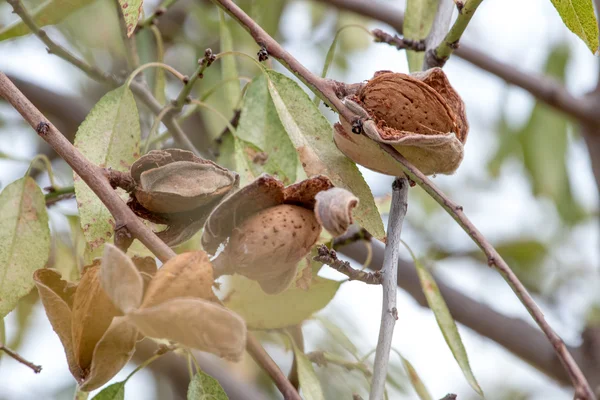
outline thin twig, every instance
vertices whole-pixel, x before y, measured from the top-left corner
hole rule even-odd
[[[45,200],[46,206],[52,205],[62,200],[69,199],[73,198],[75,194],[73,185],[68,187],[58,188],[51,187],[45,188],[48,192],[45,196]]]
[[[368,378],[372,376],[372,373],[368,366],[361,362],[348,361],[336,356],[323,351],[315,351],[306,353],[306,357],[312,362],[321,367],[331,364],[337,365],[349,371],[356,370],[361,372]]]
[[[40,373],[42,369],[42,367],[31,362],[25,359],[17,353],[14,351],[5,346],[4,344],[0,343],[0,351],[2,351],[6,354],[11,357],[18,362],[28,367],[33,370],[36,374]]]
[[[572,357],[561,338],[557,335],[545,319],[543,314],[525,287],[496,250],[465,215],[462,207],[453,202],[450,198],[438,188],[420,171],[407,160],[392,146],[380,143],[380,147],[397,160],[408,177],[420,186],[435,200],[440,204],[482,250],[488,259],[488,265],[496,269],[501,274],[549,340],[567,372],[579,398],[591,400],[596,398],[581,370]]]
[[[313,258],[314,260],[325,264],[345,275],[352,281],[353,280],[361,281],[368,284],[378,285],[382,283],[382,275],[379,271],[373,272],[366,272],[352,268],[349,262],[340,260],[337,257],[336,250],[329,250],[324,244],[317,247],[317,255]]]
[[[89,162],[40,112],[13,84],[4,73],[0,72],[0,96],[10,103],[36,131],[40,137],[44,140],[59,154],[94,192],[107,208],[121,227],[125,227],[155,255],[164,263],[177,254],[157,237],[155,233],[140,220],[113,189],[103,169]],[[300,400],[300,396],[289,394],[296,391],[272,359],[263,357],[266,353],[259,342],[248,332],[248,350],[262,367],[282,389],[282,393],[288,393],[290,399]],[[281,376],[285,377],[285,381],[281,380]]]
[[[382,270],[382,281],[383,293],[381,323],[373,368],[373,378],[371,383],[370,400],[378,400],[384,397],[387,369],[394,327],[398,316],[396,307],[397,277],[400,241],[402,227],[407,208],[407,197],[409,185],[408,180],[404,177],[397,177],[392,186],[392,199],[388,222],[387,239],[384,256],[384,264]]]
[[[413,40],[404,38],[397,35],[393,35],[388,34],[380,29],[375,29],[370,32],[374,35],[376,43],[386,43],[395,46],[399,50],[404,49],[416,51],[425,51],[426,48],[424,40]]]
[[[246,349],[252,357],[269,375],[273,380],[275,384],[282,394],[285,400],[302,400],[297,391],[270,356],[263,348],[255,337],[249,334],[247,338],[247,342]]]
[[[286,329],[289,336],[291,340],[293,340],[296,346],[300,352],[305,352],[305,344],[304,337],[302,329],[302,324],[297,324]],[[298,360],[297,362],[296,352],[292,352],[293,354],[293,362],[292,367],[288,376],[289,381],[293,385],[296,390],[299,390],[300,386],[298,366]]]
[[[103,72],[94,66],[88,64],[84,61],[76,57],[64,48],[51,40],[44,30],[40,29],[35,22],[20,0],[6,0],[13,7],[13,11],[19,16],[31,31],[35,35],[47,46],[47,49],[50,54],[54,54],[75,66],[91,77],[101,82],[113,84],[117,84],[116,78]]]
[[[207,48],[202,59],[198,60],[198,66],[190,78],[188,78],[183,88],[180,92],[177,98],[174,102],[174,106],[177,111],[181,110],[186,103],[186,101],[192,90],[195,83],[198,79],[202,78],[205,70],[214,62],[216,58],[211,49]]]

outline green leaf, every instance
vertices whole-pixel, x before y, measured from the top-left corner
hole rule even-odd
[[[72,13],[80,9],[93,2],[95,0],[49,0],[45,1],[29,13],[38,27],[42,27],[56,24],[64,19]],[[0,41],[24,35],[31,33],[29,29],[20,19],[0,30]]]
[[[456,325],[433,277],[429,272],[417,259],[413,257],[422,288],[430,308],[433,312],[446,342],[469,384],[479,395],[483,397],[483,393],[471,369],[466,351]]]
[[[437,10],[438,4],[438,0],[407,0],[403,30],[403,34],[405,38],[413,40],[421,40],[426,38],[430,30]],[[410,72],[420,71],[422,69],[425,52],[418,52],[411,50],[407,50],[406,52]]]
[[[358,350],[351,340],[348,337],[341,328],[326,318],[320,317],[315,317],[325,328],[329,333],[334,340],[351,354],[357,358],[358,354]]]
[[[96,395],[94,396],[93,400],[124,400],[125,396],[125,386],[126,380],[121,382],[117,382],[106,387],[102,390]]]
[[[421,400],[432,400],[432,398],[424,384],[416,371],[410,362],[401,356],[402,362],[407,372],[409,378],[414,389]]]
[[[383,240],[385,233],[381,217],[378,212],[370,189],[355,164],[338,150],[332,139],[332,128],[324,117],[297,83],[283,75],[272,70],[267,70],[269,91],[280,119],[297,151],[301,162],[307,176],[322,174],[328,176],[336,186],[346,188],[359,198],[360,203],[353,213],[356,222],[378,239]]]
[[[550,0],[553,4],[567,28],[581,38],[591,51],[595,54],[598,50],[598,27],[593,7],[592,0]]]
[[[225,98],[229,106],[232,110],[236,108],[241,95],[241,91],[240,84],[237,80],[238,74],[235,57],[230,55],[228,55],[221,58],[221,67],[222,79],[227,82],[223,84],[223,89]],[[220,52],[229,52],[233,50],[233,42],[231,33],[226,21],[224,12],[219,8],[220,24]]]
[[[79,128],[75,138],[75,147],[91,162],[101,167],[111,168],[120,171],[127,171],[129,167],[139,156],[140,129],[138,113],[134,97],[128,87],[122,86],[108,93],[95,105]],[[92,251],[97,249],[106,241],[112,237],[114,229],[114,220],[109,211],[95,194],[78,175],[74,174],[74,184],[81,225],[86,239]]]
[[[294,183],[296,179],[296,171],[299,165],[298,155],[283,126],[269,93],[266,77],[261,74],[252,81],[247,88],[238,127],[235,136],[253,146],[245,146],[244,154],[255,176],[259,175],[263,172],[275,175],[287,185]],[[267,157],[266,161],[257,155],[263,151]]]
[[[142,8],[143,4],[143,0],[118,0],[119,6],[121,7],[123,16],[124,17],[127,33],[127,37],[131,37],[134,32],[137,25]]]
[[[335,295],[341,283],[320,277],[314,277],[308,290],[300,289],[294,284],[287,290],[277,295],[266,295],[257,283],[240,276],[236,276],[231,279],[232,288],[225,300],[226,307],[239,314],[246,322],[248,329],[276,329],[298,324],[307,319],[313,314],[327,305]]]
[[[227,400],[228,398],[225,392],[217,380],[202,371],[198,371],[189,384],[187,395],[187,400]]]
[[[6,342],[6,338],[5,327],[4,318],[0,319],[0,343],[5,344]],[[0,356],[1,358],[1,354],[0,352]]]
[[[50,233],[44,196],[41,190],[31,177],[26,176],[6,186],[0,194],[0,319],[5,317],[8,313],[14,309],[20,299],[29,293],[34,286],[32,275],[35,270],[43,268],[48,259],[50,247]]]
[[[300,387],[303,399],[308,400],[324,400],[325,398],[318,378],[314,370],[312,362],[307,358],[303,351],[298,348],[291,337],[289,338],[293,348],[297,368]]]

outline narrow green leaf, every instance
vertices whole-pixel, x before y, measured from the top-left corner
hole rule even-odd
[[[298,155],[283,126],[269,93],[266,77],[261,74],[250,83],[246,91],[244,103],[236,133],[237,137],[254,146],[254,150],[246,145],[245,154],[254,175],[257,176],[264,172],[277,176],[284,184],[288,185],[296,182],[296,172],[299,164]],[[265,156],[260,156],[261,151]]]
[[[93,2],[93,0],[46,0],[33,10],[29,12],[38,27],[57,24],[72,13],[84,7]],[[31,30],[20,20],[0,29],[0,41],[28,34]]]
[[[5,344],[6,342],[6,338],[5,327],[4,318],[0,319],[0,343]],[[1,353],[0,356],[1,358]]]
[[[238,74],[235,57],[229,55],[221,58],[221,67],[222,79],[227,82],[223,84],[223,89],[226,100],[231,110],[235,109],[241,96],[240,82],[234,79],[238,77]],[[231,32],[226,21],[224,12],[219,8],[220,24],[220,52],[229,52],[233,50],[233,41]]]
[[[356,358],[358,358],[358,350],[351,340],[348,337],[341,328],[326,318],[320,317],[315,317],[325,328],[330,334],[333,339],[344,348],[351,354]]]
[[[421,40],[426,38],[430,30],[437,10],[438,4],[438,0],[407,0],[403,30],[403,34],[405,38],[413,40]],[[422,69],[425,52],[416,52],[408,49],[406,52],[410,72],[420,71]]]
[[[121,382],[117,382],[106,387],[94,396],[93,400],[124,400],[125,396],[125,386],[126,380]]]
[[[406,370],[412,385],[417,394],[421,400],[432,400],[432,398],[424,384],[416,371],[412,365],[408,360],[401,356],[402,362]]]
[[[225,392],[217,380],[202,371],[198,371],[194,376],[188,387],[187,400],[229,400]]]
[[[312,362],[307,358],[303,351],[298,348],[291,337],[289,338],[292,345],[296,362],[301,392],[303,399],[308,400],[324,400],[325,398],[318,378],[314,370]]]
[[[136,27],[142,10],[143,0],[117,0],[122,10],[122,13],[124,18],[127,31],[127,37],[131,37],[134,32]]]
[[[385,234],[381,217],[378,212],[370,189],[355,164],[338,150],[332,139],[332,128],[324,117],[297,83],[283,75],[272,70],[267,70],[268,84],[270,94],[280,119],[297,151],[302,165],[308,176],[319,174],[327,175],[336,186],[345,188],[349,190],[360,199],[360,203],[353,213],[357,223],[379,240],[383,240]]]
[[[159,103],[164,104],[166,103],[166,71],[162,68],[157,68],[153,70],[154,72],[154,79],[153,92],[155,97]],[[159,29],[154,25],[150,27],[156,42],[156,57],[158,62],[164,62],[164,45],[162,35]]]
[[[248,329],[276,329],[298,324],[307,319],[313,314],[327,305],[335,295],[341,283],[339,282],[319,277],[314,277],[309,289],[305,290],[294,285],[285,291],[277,295],[266,295],[257,283],[240,276],[236,276],[231,279],[231,290],[225,300],[226,307],[239,314],[246,322]]]
[[[32,275],[35,270],[43,268],[48,259],[50,247],[50,234],[44,196],[41,190],[31,177],[26,176],[6,186],[0,194],[0,319],[5,317],[10,311],[14,309],[20,299],[29,293],[34,286]]]
[[[123,171],[128,170],[133,161],[139,157],[140,128],[138,113],[134,97],[128,87],[122,86],[108,93],[95,105],[79,128],[75,138],[75,145],[89,161],[101,167],[109,167],[116,170]],[[80,216],[80,220],[84,235],[92,251],[97,249],[112,236],[114,229],[114,219],[100,200],[78,175],[74,174],[74,185]]]
[[[553,4],[567,28],[581,38],[591,51],[595,54],[598,52],[598,27],[596,18],[594,11],[592,0],[550,0]]]
[[[433,277],[429,272],[417,259],[413,257],[422,288],[430,308],[433,312],[444,338],[470,386],[482,397],[483,393],[471,369],[466,351],[456,325]]]

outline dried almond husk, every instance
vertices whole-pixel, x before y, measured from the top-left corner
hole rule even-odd
[[[132,177],[136,184],[134,195],[141,205],[152,212],[161,213],[176,213],[189,211],[210,203],[221,198],[238,185],[239,178],[236,173],[228,170],[211,161],[200,158],[187,151],[175,149],[153,150],[134,162],[130,170]]]
[[[352,210],[359,204],[359,199],[346,189],[336,187],[316,194],[315,214],[317,219],[321,226],[334,237],[344,235],[353,222],[352,215]]]
[[[334,140],[339,149],[356,162],[370,169],[387,174],[398,176],[404,174],[398,162],[378,146],[378,142],[392,145],[409,161],[425,174],[451,174],[458,168],[463,157],[465,143],[468,132],[468,125],[462,100],[449,83],[443,71],[437,67],[428,71],[411,75],[389,72],[379,73],[359,90],[357,94],[346,101],[349,108],[358,107],[356,111],[368,124],[363,123],[364,135],[352,134],[352,127],[343,119],[334,128]]]

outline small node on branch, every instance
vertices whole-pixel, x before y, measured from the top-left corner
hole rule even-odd
[[[457,399],[457,395],[455,394],[450,393],[448,394],[441,399],[439,400],[455,400]]]
[[[158,17],[164,14],[167,10],[165,7],[159,7],[155,10],[154,15],[156,17]]]
[[[257,54],[258,58],[259,61],[262,62],[268,60],[269,56],[269,54],[265,46],[263,44]]]
[[[48,123],[44,121],[42,121],[37,125],[36,130],[36,131],[39,135],[44,136],[48,134],[50,127]]]
[[[462,15],[462,11],[464,6],[464,2],[461,0],[455,0],[455,2],[457,9],[460,15],[461,13]]]
[[[134,239],[133,235],[131,233],[127,227],[126,223],[118,223],[115,227],[114,234],[115,232],[114,238],[114,242],[115,246],[121,250],[126,253],[128,249],[131,245]]]
[[[208,49],[205,49],[204,57],[198,60],[198,64],[200,65],[204,65],[208,68],[216,59],[216,57],[213,53],[211,48],[206,48]],[[198,77],[202,77],[200,73]]]
[[[186,75],[187,76],[183,76],[182,81],[185,85],[186,84],[188,83],[190,78]]]

